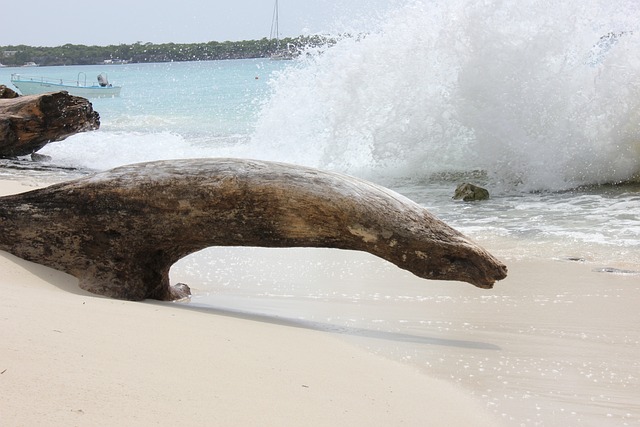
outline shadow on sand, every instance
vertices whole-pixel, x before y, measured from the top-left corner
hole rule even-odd
[[[483,350],[490,350],[497,351],[502,349],[498,346],[493,344],[477,341],[461,340],[423,336],[399,332],[384,331],[330,324],[322,322],[290,318],[274,315],[255,313],[221,307],[217,307],[168,302],[146,300],[147,303],[173,307],[177,309],[192,310],[219,316],[231,317],[241,319],[290,327],[307,329],[332,333],[380,340],[438,346]]]
[[[425,345],[440,346],[482,350],[500,350],[500,347],[493,344],[476,341],[430,337],[398,332],[392,332],[337,325],[321,322],[289,318],[276,315],[249,312],[223,307],[206,306],[176,302],[165,302],[153,300],[145,300],[139,304],[151,304],[177,310],[191,310],[218,316],[231,317],[246,320],[290,327],[321,331],[337,334],[395,342],[411,343]],[[0,250],[1,255],[13,262],[20,265],[36,276],[65,292],[90,298],[109,298],[93,294],[82,289],[78,285],[78,280],[74,277],[65,273],[34,263],[19,258]]]

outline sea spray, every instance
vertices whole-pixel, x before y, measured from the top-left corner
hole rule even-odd
[[[444,2],[409,1],[380,18],[349,27],[348,35],[329,48],[311,50],[295,61],[244,60],[159,64],[131,64],[110,72],[125,88],[121,99],[97,100],[93,108],[101,114],[102,128],[97,132],[77,135],[42,149],[57,164],[88,169],[107,169],[121,164],[160,159],[228,156],[286,161],[345,172],[384,183],[407,182],[421,183],[448,176],[458,177],[478,171],[490,181],[493,195],[503,191],[561,190],[589,184],[626,182],[640,175],[640,85],[640,45],[640,4],[630,0],[610,2],[602,0],[574,1],[552,4],[546,1],[524,0],[486,1],[455,0]],[[47,66],[47,73],[67,74],[70,70]],[[94,65],[77,68],[88,73],[102,71]]]
[[[387,15],[368,35],[344,38],[336,46],[301,60],[304,64],[286,69],[271,82],[274,93],[262,111],[250,150],[262,157],[339,170],[372,178],[385,176],[425,178],[440,172],[466,172],[479,169],[486,171],[496,185],[525,190],[558,190],[581,185],[627,181],[640,170],[639,120],[640,108],[640,66],[636,52],[640,51],[640,8],[634,1],[573,1],[558,5],[543,1],[476,1],[460,0],[447,2],[411,2]]]

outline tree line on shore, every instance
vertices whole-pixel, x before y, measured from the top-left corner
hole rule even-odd
[[[55,47],[38,47],[22,45],[8,46],[0,46],[0,63],[7,66],[22,66],[29,63],[33,63],[44,66],[101,64],[107,62],[130,62],[135,63],[237,59],[269,57],[280,49],[288,50],[292,53],[298,52],[309,46],[324,46],[333,43],[334,39],[330,37],[315,35],[281,39],[278,43],[272,39],[265,38],[258,40],[232,41],[183,44],[173,43],[166,43],[158,44],[137,42],[133,44],[125,44],[104,46],[68,44]]]

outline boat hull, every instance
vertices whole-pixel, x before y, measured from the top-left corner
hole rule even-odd
[[[87,98],[111,98],[120,96],[121,87],[119,86],[77,86],[51,83],[47,82],[24,80],[13,80],[12,83],[19,90],[22,95],[28,95],[41,94],[51,92],[66,91],[72,95]]]

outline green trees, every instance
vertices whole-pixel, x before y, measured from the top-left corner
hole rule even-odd
[[[277,49],[273,40],[264,38],[259,40],[237,41],[231,41],[184,44],[168,43],[158,44],[138,42],[131,44],[126,44],[103,46],[92,46],[68,44],[55,47],[36,47],[23,45],[11,46],[0,46],[0,63],[10,66],[21,66],[30,61],[43,66],[56,65],[76,65],[99,64],[107,60],[119,60],[138,63],[149,62],[190,61],[268,57]],[[330,39],[319,36],[307,37],[286,38],[279,41],[282,46],[299,46],[328,44]]]

